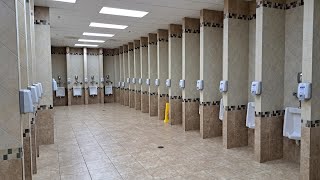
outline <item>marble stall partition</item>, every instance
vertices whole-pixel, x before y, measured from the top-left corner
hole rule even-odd
[[[151,33],[149,33],[148,38],[148,78],[150,81],[149,89],[149,93],[148,93],[150,97],[149,98],[149,112],[150,116],[158,116],[158,97],[157,99],[158,93],[157,86],[155,85],[155,81],[158,77],[157,72],[157,34]]]
[[[169,88],[169,101],[170,105],[169,114],[170,123],[171,125],[182,124],[182,92],[180,88],[179,87],[179,82],[181,78],[182,80],[182,52],[182,38],[182,25],[174,24],[170,24],[169,26],[169,30],[168,57],[169,55],[168,64],[169,78],[171,81],[171,85]]]
[[[38,115],[36,120],[37,126],[37,138],[36,136],[37,144],[38,146],[43,145],[47,145],[54,144],[54,111],[52,108],[44,106],[39,109],[38,108],[37,115]]]
[[[185,131],[190,130],[199,130],[200,126],[199,105],[200,95],[196,88],[196,82],[200,76],[200,19],[184,18],[183,21],[182,46],[182,77],[185,81],[185,88],[182,89],[183,108],[182,115],[182,123]]]
[[[157,77],[160,81],[160,83],[158,87],[158,114],[159,120],[164,120],[165,116],[165,109],[166,105],[169,101],[168,96],[169,96],[168,92],[168,88],[167,88],[165,83],[169,76],[168,75],[169,69],[168,60],[168,30],[159,29],[157,33]]]
[[[130,108],[134,108],[135,106],[135,85],[132,81],[134,77],[134,44],[133,42],[129,42],[128,45],[128,69],[129,87],[129,106]]]
[[[135,109],[137,110],[141,110],[141,84],[139,84],[139,80],[141,76],[141,71],[140,54],[140,40],[134,40],[134,77],[136,82],[135,83]]]
[[[129,106],[129,83],[127,82],[127,78],[129,78],[128,63],[128,45],[126,44],[124,45],[123,46],[123,74],[124,82],[123,80],[125,87],[124,85],[123,98],[124,104],[125,106]]]
[[[1,90],[0,99],[1,99],[0,106],[0,138],[1,136],[0,145],[0,153],[1,157],[0,162],[0,176],[4,179],[13,179],[18,180],[22,179],[23,165],[22,153],[21,153],[23,145],[21,133],[22,132],[19,105],[19,91],[20,87],[19,76],[19,44],[17,44],[18,36],[17,18],[18,14],[17,10],[15,7],[19,2],[11,0],[7,1],[0,0],[1,24],[0,30],[1,34],[0,39],[0,55],[1,53],[0,62],[1,63],[0,70],[1,74],[0,79],[1,83],[0,86]]]
[[[141,74],[141,83],[142,81],[141,88],[141,111],[144,113],[149,113],[149,96],[148,98],[149,87],[146,83],[146,79],[148,79],[148,37],[141,37],[140,40],[140,56]]]
[[[101,89],[100,82],[100,73],[99,53],[99,49],[88,49],[87,54],[87,58],[88,58],[87,62],[88,66],[87,65],[87,70],[88,76],[87,74],[88,82],[88,87],[91,86],[96,86],[98,87],[98,91],[97,96],[90,96],[89,91],[88,89],[88,104],[96,104],[100,103],[100,98],[104,98],[102,97],[100,91],[105,89]],[[94,78],[92,81],[92,77]]]
[[[123,82],[125,82],[124,71],[123,66],[124,68],[123,63],[123,46],[120,46],[119,49],[119,62],[120,62],[119,66],[120,72],[119,71],[120,75],[120,89],[119,94],[120,92],[119,98],[120,96],[119,100],[121,105],[124,105],[124,95],[123,97],[124,91],[124,87],[122,85]]]
[[[223,49],[222,51],[223,43],[223,12],[203,9],[200,14],[201,14],[200,37],[200,80],[203,80],[204,84],[204,88],[200,92],[200,134],[202,138],[207,138],[214,137],[222,135],[222,123],[219,119],[219,109],[221,94],[218,87],[219,83],[222,78],[222,59]]]

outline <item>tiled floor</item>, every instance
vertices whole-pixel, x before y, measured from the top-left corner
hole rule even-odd
[[[38,174],[34,176],[34,180],[85,180],[134,179],[138,180],[149,179],[186,179],[197,180],[204,179],[257,180],[264,179],[269,180],[298,179],[299,171],[299,165],[279,160],[261,164],[254,161],[253,156],[253,149],[247,147],[227,150],[222,147],[222,138],[201,139],[199,132],[184,132],[181,126],[174,126],[166,125],[156,117],[150,118],[148,114],[143,114],[139,111],[116,104],[97,105],[64,107],[56,107],[55,119],[56,131],[55,144],[41,147],[38,162]],[[158,146],[165,146],[160,150]]]

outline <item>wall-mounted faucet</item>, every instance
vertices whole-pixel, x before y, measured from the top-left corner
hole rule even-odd
[[[94,77],[95,76],[91,76],[91,82],[90,82],[93,86],[95,84]]]
[[[62,76],[58,75],[58,82],[57,83],[58,87],[61,87],[61,77]]]
[[[75,75],[75,83],[74,84],[78,85],[79,84],[78,77],[79,76]]]
[[[109,78],[111,77],[108,75],[106,77],[106,83],[107,85],[112,84],[112,83]]]

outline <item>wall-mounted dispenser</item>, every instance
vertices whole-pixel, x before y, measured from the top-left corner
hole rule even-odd
[[[36,86],[28,86],[28,90],[32,91],[31,92],[31,93],[33,104],[35,104],[35,105],[39,103],[39,99]]]
[[[149,85],[150,85],[150,79],[146,79],[146,84]]]
[[[171,87],[171,79],[167,79],[166,82],[166,87]]]
[[[118,82],[118,87],[121,87],[121,82]]]
[[[228,81],[222,80],[221,82],[220,80],[219,91],[222,92],[227,92],[228,88]]]
[[[256,95],[260,95],[261,93],[262,86],[262,82],[260,81],[253,81],[251,85],[251,94]]]
[[[160,84],[160,79],[155,79],[155,86],[159,86]]]
[[[135,84],[136,84],[136,78],[132,78],[132,83]]]
[[[183,89],[184,87],[185,89],[185,80],[180,80],[179,83],[179,87]]]
[[[100,78],[100,83],[104,83],[104,78]]]
[[[71,78],[67,78],[67,83],[70,84],[71,84]]]
[[[304,101],[311,99],[312,84],[310,83],[299,83],[298,87],[298,91],[297,96],[299,100]]]
[[[204,88],[204,81],[202,80],[197,80],[197,85],[196,83],[197,90],[203,90]]]
[[[34,112],[32,96],[31,95],[31,91],[26,89],[21,89],[19,92],[20,111],[21,114],[28,113],[32,113]]]
[[[130,84],[130,78],[127,78],[127,83]]]
[[[88,77],[84,78],[84,82],[87,83],[88,83],[88,78],[86,78]]]
[[[138,82],[141,86],[142,84],[142,78],[139,78]]]
[[[125,82],[122,82],[121,85],[123,87],[125,87]]]

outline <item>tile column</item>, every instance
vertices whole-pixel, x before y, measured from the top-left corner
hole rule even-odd
[[[146,83],[146,79],[148,79],[148,37],[141,37],[140,42],[140,55],[141,73],[141,109],[142,113],[149,113],[149,98],[148,94],[149,90],[149,86]]]
[[[104,77],[103,66],[103,50],[101,47],[99,50],[99,77],[101,77],[97,80],[99,84],[100,92],[100,103],[103,104],[104,104],[105,100],[104,102],[104,83],[99,79]]]
[[[119,66],[120,72],[120,84],[119,82],[120,88],[120,96],[119,96],[121,106],[122,105],[124,105],[124,89],[123,85],[124,79],[123,72],[124,74],[123,63],[123,46],[120,46],[119,51],[119,59],[120,65],[119,63],[120,68]]]
[[[129,79],[128,68],[128,45],[123,45],[123,75],[124,81],[123,81],[125,86],[124,87],[124,91],[123,96],[124,104],[125,106],[129,106],[129,83],[127,81],[128,77]]]
[[[319,10],[320,8],[320,2],[317,0],[309,0],[304,2],[304,7],[303,40],[303,57],[302,64],[303,82],[308,82],[312,83],[312,98],[308,101],[302,103],[302,127],[301,148],[300,171],[300,180],[307,180],[320,179],[320,148],[320,140],[319,142],[320,134],[320,110],[319,112],[320,106],[319,98],[320,94],[320,81],[319,83],[320,75],[319,69],[320,65],[320,54],[319,50],[320,46],[320,24],[319,26],[320,18]]]
[[[184,18],[183,21],[182,47],[182,79],[185,80],[185,88],[182,89],[182,96],[183,100],[182,107],[182,121],[183,127],[185,131],[192,130],[199,130],[200,128],[199,103],[200,95],[196,88],[196,82],[200,76],[200,19]]]
[[[135,84],[132,83],[132,79],[134,78],[134,46],[133,42],[129,42],[128,45],[128,78],[130,78],[129,87],[129,106],[130,108],[134,108],[135,106]]]
[[[164,120],[165,118],[165,111],[166,103],[170,102],[169,101],[169,98],[168,89],[166,86],[166,79],[168,79],[168,30],[164,30],[160,29],[157,33],[158,42],[157,43],[157,68],[158,76],[157,78],[159,79],[160,83],[158,87],[158,114],[159,120]]]
[[[170,105],[169,114],[170,123],[171,125],[182,124],[182,92],[180,88],[179,87],[179,82],[181,78],[182,80],[182,25],[174,24],[170,24],[169,27],[169,45],[168,49],[169,65],[168,64],[169,70],[169,78],[171,81],[171,85],[169,88],[169,101]]]
[[[70,49],[69,47],[66,47],[66,53],[67,69],[67,78],[71,80],[72,75],[71,72],[71,64]],[[71,106],[72,104],[72,96],[73,98],[72,91],[72,85],[71,83],[67,83],[67,87],[68,99],[68,106]]]
[[[223,104],[225,109],[223,123],[223,146],[226,148],[231,148],[244,146],[248,146],[248,130],[246,126],[246,108],[248,101],[248,70],[249,62],[248,64],[249,54],[249,24],[247,19],[249,11],[249,3],[241,0],[226,0],[224,10],[223,46],[223,78],[221,79],[228,81],[228,91],[223,94]]]
[[[115,49],[113,49],[114,57],[113,55],[114,61],[114,74],[113,91],[114,100],[116,103],[120,103],[120,88],[119,84],[120,80],[120,66],[119,53],[119,49],[117,48]]]
[[[257,1],[256,17],[257,15],[256,24],[256,46],[255,81],[262,81],[262,94],[255,97],[255,151],[256,161],[263,162],[282,158],[283,154],[283,126],[284,112],[283,108],[284,94],[283,96],[284,88],[284,74],[285,52],[285,12],[284,10],[285,4],[279,4],[278,1],[269,1],[269,5],[267,5],[261,1]]]
[[[134,71],[135,85],[135,109],[137,110],[141,110],[141,84],[138,82],[141,76],[141,72],[140,55],[140,40],[134,40]]]
[[[205,10],[201,10],[201,14],[200,39],[200,80],[203,80],[204,84],[204,89],[200,91],[200,134],[202,138],[216,137],[222,135],[222,123],[219,118],[219,106],[221,98],[221,94],[218,87],[219,83],[222,78],[223,35],[223,12],[209,10],[203,9]]]
[[[84,70],[83,68],[84,76],[83,75],[84,83],[84,91],[85,105],[89,104],[89,94],[88,90],[89,84],[88,86],[89,82],[88,84],[89,81],[88,76],[88,63],[87,58],[88,60],[87,48],[83,48],[83,66]],[[87,82],[85,82],[85,80],[87,77]]]
[[[148,50],[148,79],[150,80],[149,91],[149,112],[150,116],[158,116],[158,92],[156,84],[155,86],[155,81],[157,78],[158,77],[157,72],[157,34],[149,33],[148,38],[148,45],[149,43]]]
[[[19,77],[19,68],[21,59],[19,59],[19,46],[18,41],[19,35],[18,14],[16,6],[22,5],[20,1],[10,0],[6,1],[0,1],[0,12],[5,15],[1,15],[2,23],[0,29],[1,34],[0,43],[0,55],[1,53],[0,62],[1,63],[0,70],[1,74],[0,79],[2,83],[0,85],[1,90],[0,99],[0,134],[1,138],[0,145],[0,175],[1,179],[6,179],[23,180],[23,155],[22,151],[23,145],[21,132],[22,128],[19,105],[19,89],[26,87],[21,87]],[[8,4],[12,5],[9,8]]]

